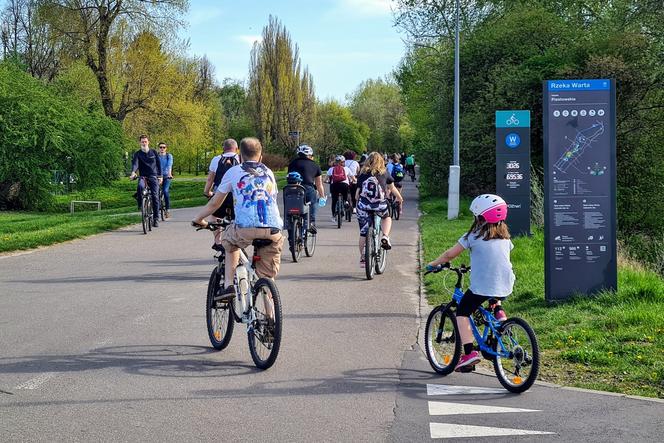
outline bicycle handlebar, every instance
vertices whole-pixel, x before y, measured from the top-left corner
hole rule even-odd
[[[424,275],[427,275],[431,273],[437,273],[442,271],[448,269],[453,272],[456,272],[459,277],[463,274],[470,272],[471,269],[470,266],[466,266],[465,264],[462,264],[458,267],[452,267],[450,263],[448,262],[434,268],[434,269],[425,272]]]
[[[217,219],[217,222],[209,222],[204,226],[199,224],[192,221],[192,226],[197,228],[196,231],[207,230],[214,231],[221,228],[225,228],[233,222],[230,220],[225,218],[223,219]]]

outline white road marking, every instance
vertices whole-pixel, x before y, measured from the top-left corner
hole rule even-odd
[[[32,390],[37,389],[46,382],[58,374],[54,372],[48,372],[40,375],[20,384],[15,387],[16,390]]]
[[[477,426],[453,424],[437,423],[430,423],[430,430],[431,438],[452,438],[475,437],[507,436],[510,435],[536,435],[555,434],[551,432],[534,431],[518,429]]]
[[[540,412],[539,410],[494,406],[478,405],[458,403],[442,402],[437,402],[429,401],[428,403],[430,415],[452,415],[475,414],[500,413],[533,412]]]
[[[501,388],[491,388],[468,386],[442,385],[433,384],[427,384],[427,395],[463,395],[486,394],[507,394],[508,392]]]

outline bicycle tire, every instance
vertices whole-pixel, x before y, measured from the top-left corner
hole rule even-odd
[[[372,280],[374,278],[375,268],[375,255],[373,250],[375,243],[373,238],[374,234],[373,228],[374,227],[370,226],[365,239],[365,273],[368,280]]]
[[[461,353],[461,345],[458,327],[455,314],[445,306],[441,305],[431,311],[427,319],[424,336],[426,357],[434,371],[442,375],[448,375],[453,372],[460,359]],[[444,342],[445,346],[441,345]]]
[[[264,370],[270,368],[276,361],[280,348],[282,329],[282,309],[279,292],[273,280],[265,278],[261,278],[254,284],[252,292],[253,305],[257,318],[256,320],[247,331],[249,348],[252,359],[257,367]],[[264,312],[260,312],[257,307],[258,295],[265,290],[269,290],[274,308],[274,318],[271,325]],[[261,354],[262,348],[268,351],[264,358]]]
[[[400,204],[397,202],[395,202],[394,201],[392,213],[393,211],[393,217],[395,220],[399,220],[400,216]]]
[[[163,192],[160,191],[160,201],[159,199],[160,215],[161,221],[165,221],[165,215],[166,211],[165,206],[165,198]]]
[[[306,231],[305,234],[304,241],[304,245],[305,253],[307,257],[312,257],[314,254],[316,246],[317,236],[315,233],[310,232]]]
[[[336,208],[337,228],[340,229],[342,225],[343,217],[343,204],[340,198],[337,202]]]
[[[150,223],[148,210],[149,210],[148,204],[144,196],[141,201],[141,212],[142,222],[143,234],[147,234],[149,229],[148,228]]]
[[[151,193],[148,193],[146,197],[147,205],[148,230],[148,231],[152,232],[153,218],[153,211],[152,204]]]
[[[378,247],[376,254],[375,272],[380,275],[384,273],[386,268],[387,260],[387,253],[389,252],[381,247]]]
[[[499,381],[504,388],[513,393],[520,393],[524,392],[530,388],[536,380],[538,375],[540,362],[539,348],[536,336],[533,330],[527,322],[521,318],[513,317],[505,321],[501,328],[501,338],[503,343],[510,352],[515,354],[511,361],[515,359],[522,359],[526,361],[530,367],[530,371],[525,378],[521,377],[520,372],[516,373],[505,369],[503,362],[509,360],[499,356],[494,359],[494,370]],[[517,346],[511,347],[505,342],[505,337],[513,327],[520,327],[527,337],[530,344],[530,362],[528,362],[528,350],[524,355],[523,350],[523,342],[516,341]],[[512,372],[514,376],[511,379],[506,372]],[[510,337],[514,337],[513,333]]]
[[[232,303],[224,303],[215,308],[214,296],[219,289],[219,285],[223,277],[223,270],[219,270],[216,266],[212,271],[208,285],[206,301],[206,322],[208,334],[212,347],[218,350],[222,350],[226,348],[230,342],[232,337],[235,323]]]
[[[301,221],[297,219],[291,221],[289,233],[289,240],[292,258],[294,263],[298,261],[301,255],[301,244],[302,242],[300,238],[302,234],[301,225]]]
[[[351,222],[352,218],[352,207],[349,203],[346,208],[345,206],[345,217],[347,222]]]

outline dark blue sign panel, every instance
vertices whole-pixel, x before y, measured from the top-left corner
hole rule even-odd
[[[530,111],[513,110],[511,111],[496,111],[495,117],[496,133],[496,193],[505,199],[508,205],[508,214],[507,223],[512,235],[530,235]]]
[[[616,147],[615,124],[615,85],[613,80],[553,80],[544,82],[544,146],[545,180],[545,290],[547,300],[561,300],[576,294],[590,294],[606,289],[615,290],[617,286],[616,219]]]

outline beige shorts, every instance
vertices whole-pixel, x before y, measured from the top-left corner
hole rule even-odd
[[[280,231],[275,234],[271,234],[271,228],[239,228],[235,224],[231,224],[223,233],[222,238],[222,244],[225,249],[230,252],[234,252],[240,248],[245,248],[251,245],[254,239],[269,239],[273,241],[270,245],[260,248],[259,253],[261,258],[256,264],[256,273],[261,277],[275,278],[279,271],[281,254],[283,243],[283,236]],[[251,251],[246,252],[251,253]]]

